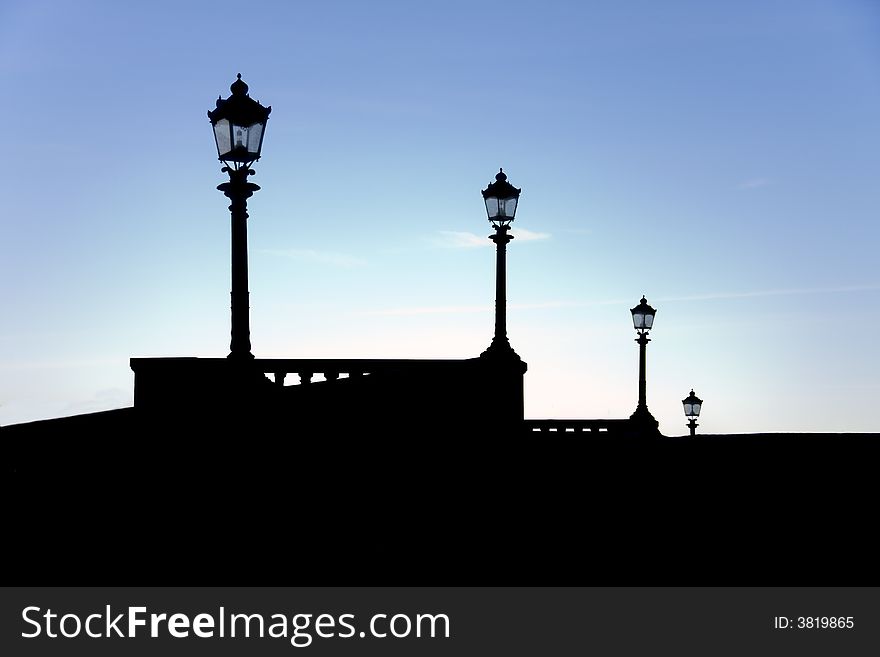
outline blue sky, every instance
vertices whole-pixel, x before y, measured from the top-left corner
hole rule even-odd
[[[229,219],[206,111],[241,71],[254,97],[273,108],[255,181],[263,187],[249,202],[252,340],[257,357],[472,357],[491,340],[495,265],[480,193],[501,165],[522,194],[509,254],[509,337],[526,362],[526,414],[531,417],[626,417],[636,407],[637,348],[628,311],[644,293],[658,311],[648,355],[648,404],[667,435],[686,432],[680,401],[693,387],[706,402],[700,430],[711,432],[782,431],[874,431],[880,354],[871,333],[880,316],[880,221],[880,4],[857,0],[735,2],[250,2],[116,2],[7,1],[0,5],[0,118],[6,129],[0,175],[4,201],[0,247],[0,424],[130,405],[133,381],[127,358],[178,355],[224,356],[228,351]]]

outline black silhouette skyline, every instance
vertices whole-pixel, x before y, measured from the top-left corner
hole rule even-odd
[[[523,379],[528,367],[510,343],[507,331],[507,251],[522,189],[511,185],[502,167],[482,193],[495,247],[495,326],[490,345],[477,357],[458,360],[318,359],[256,359],[251,348],[248,236],[248,199],[261,188],[249,180],[261,151],[271,109],[250,97],[248,86],[239,73],[228,98],[218,97],[216,108],[208,112],[222,169],[230,180],[216,187],[231,201],[231,349],[226,359],[185,357],[130,359],[135,376],[134,406],[126,409],[8,427],[14,439],[58,435],[72,425],[98,436],[119,433],[147,435],[170,428],[208,427],[237,434],[282,424],[293,415],[303,427],[316,427],[332,418],[334,431],[404,437],[420,426],[419,431],[443,436],[459,431],[487,436],[556,434],[555,438],[621,439],[653,442],[663,438],[647,403],[647,347],[656,312],[644,296],[630,311],[639,346],[637,406],[629,418],[525,419]],[[692,392],[683,402],[691,439],[694,435],[702,402]],[[32,453],[15,466],[32,471]],[[815,434],[810,440],[836,441],[834,437]],[[324,379],[319,383],[312,382],[316,374]],[[860,438],[871,441],[875,436],[866,434]]]

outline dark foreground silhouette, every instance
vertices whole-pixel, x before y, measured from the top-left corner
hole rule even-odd
[[[155,413],[135,408],[0,429],[7,460],[7,579],[22,583],[117,584],[645,584],[842,585],[879,584],[876,537],[878,435],[768,434],[668,438],[655,433],[535,431],[532,424],[482,421],[485,416],[437,401],[434,415],[406,409],[418,399],[416,381],[409,380],[409,393],[387,403],[401,406],[398,415],[358,416],[341,396],[334,407],[313,396],[300,414],[235,405],[224,399],[222,411],[195,413],[187,406]],[[474,409],[497,402],[489,389]]]

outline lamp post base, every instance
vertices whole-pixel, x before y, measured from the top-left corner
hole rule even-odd
[[[659,422],[655,419],[646,406],[640,404],[630,418],[631,425],[635,431],[641,434],[659,434]]]
[[[521,362],[521,358],[514,350],[506,337],[502,338],[495,337],[488,348],[480,355],[481,358],[492,359],[502,359]]]

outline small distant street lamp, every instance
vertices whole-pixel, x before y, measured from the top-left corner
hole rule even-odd
[[[696,421],[696,418],[700,415],[702,400],[696,397],[693,388],[688,397],[682,400],[684,411],[684,413],[689,420],[688,426],[690,430],[690,435],[694,437],[696,427],[699,426]]]
[[[231,300],[231,341],[229,359],[252,359],[249,328],[248,256],[247,251],[247,199],[260,189],[258,185],[248,182],[247,177],[256,173],[249,166],[259,159],[267,120],[272,107],[265,107],[249,97],[247,84],[243,82],[239,73],[230,88],[232,95],[224,101],[220,96],[216,102],[216,109],[207,113],[213,128],[219,158],[225,165],[221,171],[229,174],[229,181],[216,187],[231,200],[231,253],[232,277]]]
[[[647,304],[646,299],[643,295],[639,304],[631,310],[634,327],[638,334],[636,341],[640,346],[639,365],[639,395],[637,409],[631,416],[631,420],[635,421],[640,424],[649,425],[653,430],[659,425],[647,408],[646,401],[646,346],[649,341],[648,334],[653,326],[656,310]]]
[[[507,180],[506,176],[501,168],[494,181],[482,192],[489,220],[495,230],[495,234],[488,237],[496,244],[496,287],[495,332],[491,344],[481,356],[486,357],[508,357],[519,358],[509,343],[506,330],[506,246],[514,237],[508,233],[511,224],[514,219],[521,190],[512,186]]]

